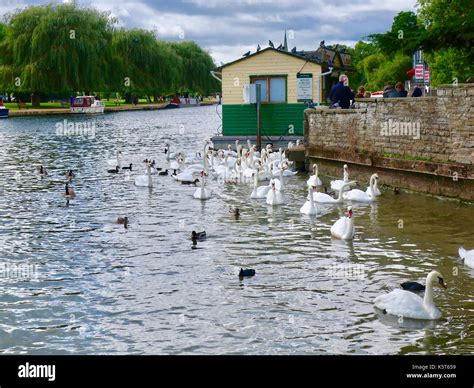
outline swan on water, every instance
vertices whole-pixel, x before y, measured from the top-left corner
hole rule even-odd
[[[202,176],[201,183],[201,187],[196,189],[193,195],[194,199],[205,200],[210,199],[212,195],[212,192],[208,189],[205,188],[206,182],[206,178],[207,174],[203,169],[201,172],[201,178]]]
[[[332,235],[337,238],[344,240],[349,240],[353,238],[355,233],[354,222],[354,218],[353,213],[352,206],[347,207],[347,214],[334,223],[330,230]]]
[[[375,183],[378,179],[378,175],[376,173],[371,176],[369,184],[370,194],[358,189],[353,189],[343,194],[343,199],[348,200],[356,202],[361,202],[370,203],[374,201],[376,197],[373,193],[374,193],[374,190],[373,190]]]
[[[468,267],[473,268],[474,268],[474,249],[472,250],[467,250],[463,248],[465,247],[460,247],[458,251],[459,252],[459,256],[464,260],[464,262]]]
[[[344,164],[343,169],[343,179],[341,180],[334,180],[330,182],[330,186],[332,190],[339,191],[342,187],[343,184],[349,181],[349,177],[348,166],[347,164]]]
[[[435,305],[433,299],[433,285],[438,285],[446,289],[447,287],[442,275],[436,271],[431,271],[426,278],[425,293],[423,298],[412,292],[400,289],[396,289],[386,294],[378,296],[374,300],[375,307],[387,314],[408,318],[415,319],[432,320],[439,319],[442,315],[439,309]]]
[[[271,185],[262,186],[258,187],[258,172],[257,172],[253,174],[254,182],[253,190],[250,196],[250,198],[255,199],[262,199],[266,198],[268,193],[271,188]]]
[[[318,166],[315,162],[313,165],[312,171],[313,169],[313,175],[311,176],[310,177],[307,182],[307,185],[314,186],[322,186],[322,183],[319,177],[318,176]]]
[[[356,181],[345,182],[341,187],[341,189],[338,193],[338,198],[336,199],[329,195],[329,194],[318,192],[314,192],[313,195],[314,201],[319,203],[330,204],[340,203],[344,201],[343,195],[344,191],[350,186],[356,184]]]
[[[109,167],[113,167],[114,168],[117,166],[121,167],[122,161],[122,153],[119,149],[116,153],[116,155],[115,159],[111,159],[107,160],[107,163]]]
[[[372,191],[375,197],[381,195],[381,193],[378,187],[378,179],[376,179],[373,186]],[[371,190],[370,187],[371,186],[367,187],[366,192],[367,195],[371,195],[370,190]]]
[[[270,181],[271,188],[268,192],[266,198],[266,203],[271,206],[280,205],[284,203],[284,199],[282,194],[281,191],[276,188],[275,180],[271,180],[273,181]]]
[[[315,186],[307,185],[308,189],[308,198],[301,208],[300,207],[300,212],[304,214],[310,215],[314,215],[317,214],[316,208],[315,205],[313,198],[313,191],[315,188]]]
[[[153,185],[152,180],[151,169],[151,165],[149,162],[147,165],[146,175],[140,175],[135,177],[135,181],[134,182],[136,186],[145,187],[152,187]]]

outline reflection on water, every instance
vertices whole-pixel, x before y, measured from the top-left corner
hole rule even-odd
[[[356,237],[350,243],[331,239],[330,226],[344,213],[345,205],[318,206],[318,216],[310,217],[298,213],[306,197],[305,174],[287,179],[286,205],[271,209],[264,201],[250,200],[251,184],[220,186],[216,180],[208,182],[215,195],[205,203],[191,198],[195,188],[180,184],[168,176],[153,176],[153,189],[134,187],[134,176],[145,173],[141,161],[146,158],[156,159],[160,167],[165,167],[164,143],[171,142],[172,152],[200,150],[219,124],[214,107],[164,111],[130,112],[67,119],[96,121],[95,137],[56,137],[56,123],[64,118],[13,118],[0,123],[0,243],[3,250],[0,271],[0,347],[3,353],[126,353],[271,354],[294,353],[329,354],[426,354],[472,353],[474,349],[474,270],[465,267],[457,256],[458,246],[474,247],[471,206],[415,194],[384,192],[375,204],[354,206]],[[423,282],[430,270],[438,269],[448,282],[448,291],[435,289],[435,301],[444,315],[438,322],[406,327],[386,316],[378,317],[372,299],[408,280]],[[113,159],[118,147],[134,166],[132,173],[107,174],[107,159]],[[65,173],[70,168],[77,174],[72,184],[78,196],[67,203],[63,195]],[[193,251],[190,236],[191,230],[206,230],[208,238]],[[239,280],[239,268],[255,268],[256,276]],[[47,167],[49,175],[41,179],[34,172],[40,163]],[[115,224],[117,216],[129,216],[128,228]],[[242,214],[238,221],[227,212],[232,207],[239,207]],[[378,173],[383,184],[383,171]]]

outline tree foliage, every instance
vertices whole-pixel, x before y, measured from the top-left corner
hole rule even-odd
[[[473,60],[474,24],[474,3],[470,0],[418,0],[419,8],[418,18],[427,30],[422,43],[424,50],[431,51],[442,49],[450,49],[454,48],[465,51],[471,60]]]
[[[379,50],[385,54],[389,54],[400,51],[406,54],[410,54],[414,51],[418,49],[425,36],[426,32],[420,21],[418,19],[415,13],[402,11],[397,15],[395,16],[390,30],[382,34],[375,34],[368,36]]]
[[[472,1],[464,0],[418,0],[418,12],[401,12],[395,16],[390,30],[384,33],[369,35],[369,42],[358,41],[352,53],[352,63],[356,70],[352,76],[352,85],[364,85],[369,89],[381,89],[385,84],[408,79],[405,72],[412,67],[411,56],[417,49],[422,49],[426,61],[431,65],[431,85],[436,86],[442,83],[451,83],[455,78],[461,83],[474,74],[473,42],[474,38],[474,13]]]
[[[117,21],[108,13],[99,11],[93,8],[81,8],[66,4],[56,5],[50,4],[42,6],[31,6],[8,15],[5,23],[0,23],[0,90],[17,93],[70,95],[76,92],[116,92],[156,96],[181,91],[201,93],[209,93],[218,91],[219,86],[209,73],[215,66],[209,54],[192,42],[170,43],[158,40],[151,31],[136,29],[129,30],[116,28]]]

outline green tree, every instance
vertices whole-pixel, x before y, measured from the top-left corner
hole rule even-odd
[[[419,17],[426,29],[427,33],[422,43],[426,58],[431,65],[432,71],[432,84],[435,86],[442,83],[450,83],[457,78],[461,83],[474,74],[474,7],[472,1],[460,0],[418,0],[419,8]]]
[[[33,105],[38,107],[40,93],[70,93],[76,90],[100,90],[106,88],[107,72],[107,59],[110,54],[110,48],[113,20],[109,18],[108,14],[99,12],[93,9],[80,9],[70,5],[46,6],[33,6],[17,12],[9,17],[10,32],[7,36],[7,45],[12,49],[12,59],[3,70],[3,80],[7,74],[14,74],[19,84],[15,84],[16,92],[31,92]]]
[[[364,77],[365,82],[361,84],[367,88],[365,89],[374,91],[383,89],[386,84],[394,84],[399,81],[403,81],[408,79],[406,72],[411,66],[411,57],[400,52],[398,52],[392,59],[381,53],[372,54],[365,58],[357,64],[357,67]]]
[[[151,97],[178,91],[196,92],[206,94],[219,90],[219,86],[209,73],[215,66],[210,55],[193,42],[169,43],[158,40],[151,31],[136,29],[128,30],[115,28],[116,20],[107,13],[100,12],[92,8],[81,8],[70,5],[31,6],[8,15],[4,23],[0,23],[0,89],[20,95],[31,95],[33,106],[38,106],[42,94],[69,95],[76,92],[104,92],[108,94],[118,92],[125,93],[130,101],[132,94]]]
[[[139,29],[128,30],[122,29],[115,32],[112,42],[112,89],[124,92],[130,102],[132,94],[143,94],[149,96],[156,96],[161,93],[166,93],[172,91],[178,81],[180,63],[180,59],[177,54],[173,51],[170,45],[157,40],[152,32]]]
[[[455,48],[450,48],[446,49],[440,49],[431,53],[428,53],[425,57],[431,68],[431,83],[435,86],[442,84],[452,83],[456,80],[461,83],[465,81],[470,76],[473,74],[473,64],[467,58],[463,57],[463,51]]]
[[[220,86],[218,85],[216,80],[210,76],[210,71],[214,69],[215,65],[209,53],[203,50],[194,42],[183,42],[172,44],[172,47],[181,59],[180,74],[181,72],[179,91],[188,92],[196,92],[205,95],[218,91]]]
[[[463,50],[466,55],[472,60],[474,59],[473,51],[474,33],[474,5],[472,1],[468,0],[418,0],[419,8],[419,18],[425,27],[427,32],[423,40],[423,47],[425,50],[432,51],[439,49],[444,49],[455,48]]]
[[[419,21],[415,13],[403,11],[395,16],[390,30],[382,34],[375,34],[368,36],[382,52],[386,54],[391,54],[400,51],[406,54],[411,54],[420,47],[420,45],[426,33],[425,29]]]

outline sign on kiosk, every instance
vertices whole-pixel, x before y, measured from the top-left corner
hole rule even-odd
[[[418,79],[423,80],[424,76],[424,65],[422,64],[416,64],[415,67],[415,78]]]
[[[312,101],[313,89],[313,74],[303,74],[299,73],[297,76],[297,98],[298,102]]]

